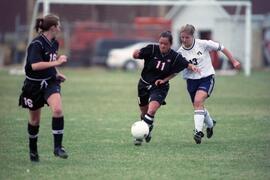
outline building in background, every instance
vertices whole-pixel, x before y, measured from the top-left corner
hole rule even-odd
[[[171,6],[123,6],[99,5],[71,5],[55,4],[51,6],[51,12],[58,14],[64,23],[65,33],[62,38],[62,43],[69,42],[65,47],[65,50],[79,47],[80,45],[84,45],[88,47],[84,53],[90,52],[89,47],[94,46],[95,40],[86,43],[86,38],[82,38],[96,31],[102,30],[104,31],[95,37],[116,37],[120,36],[130,38],[134,33],[138,27],[135,20],[138,17],[160,18],[169,17],[168,21],[171,21],[171,28],[174,33],[175,42],[178,37],[177,32],[182,24],[189,23],[195,25],[198,31],[198,36],[205,37],[221,41],[227,47],[232,50],[235,55],[241,60],[243,55],[241,44],[237,39],[243,35],[243,28],[240,11],[239,16],[232,18],[231,14],[235,13],[236,9],[223,8],[223,7],[214,8],[210,6],[202,8],[194,7],[181,7],[177,9],[177,13],[172,13],[172,10],[176,8]],[[3,57],[3,48],[8,57],[3,61],[7,64],[14,63],[20,63],[23,56],[24,56],[22,51],[26,46],[25,42],[28,35],[29,27],[35,0],[2,0],[0,8],[0,16],[2,24],[0,28],[1,57]],[[252,31],[253,40],[252,49],[252,67],[259,68],[265,65],[269,65],[267,58],[267,40],[268,35],[267,16],[270,12],[270,1],[260,0],[252,1],[252,14],[253,12],[252,23],[253,26]],[[91,25],[91,32],[87,32],[87,27],[78,33],[78,24],[83,23],[90,23],[96,23],[97,30]],[[79,33],[81,40],[77,41],[82,44],[73,43]],[[240,22],[236,27],[231,21]],[[90,54],[83,54],[82,57],[91,56]],[[144,35],[149,32],[140,33]],[[40,7],[40,12],[42,11],[42,7]]]

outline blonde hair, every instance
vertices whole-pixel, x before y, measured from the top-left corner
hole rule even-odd
[[[195,31],[195,27],[194,26],[190,24],[186,24],[186,25],[181,27],[180,32],[180,34],[183,32],[189,33],[188,34],[193,36]]]

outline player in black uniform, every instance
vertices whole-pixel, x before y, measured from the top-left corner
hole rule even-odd
[[[153,128],[154,116],[156,112],[161,105],[165,104],[165,99],[169,90],[169,80],[171,79],[184,69],[187,68],[195,72],[200,72],[195,66],[190,63],[180,54],[171,49],[173,39],[170,31],[166,31],[161,33],[159,40],[159,45],[150,44],[143,48],[139,50],[134,50],[133,57],[136,59],[144,59],[144,67],[141,73],[141,77],[138,84],[138,96],[139,104],[141,112],[141,119],[149,125],[149,129],[150,133],[145,139],[146,142],[150,142],[151,138],[151,132]],[[137,145],[141,145],[143,139],[135,139],[134,144]]]
[[[39,35],[33,39],[27,50],[27,58],[25,68],[26,77],[19,100],[19,104],[24,108],[28,108],[29,110],[30,118],[28,124],[29,142],[30,156],[30,160],[35,162],[39,161],[39,157],[38,153],[37,144],[41,112],[41,108],[46,104],[50,106],[52,113],[52,131],[54,138],[54,152],[55,156],[66,159],[68,156],[62,145],[63,134],[64,130],[64,119],[62,109],[60,90],[61,90],[60,83],[64,81],[66,78],[63,74],[59,73],[55,66],[59,66],[67,61],[67,57],[65,55],[57,56],[59,44],[55,37],[61,31],[59,19],[56,15],[48,15],[43,18],[37,18],[35,28]]]

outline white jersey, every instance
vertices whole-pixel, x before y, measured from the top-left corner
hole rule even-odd
[[[192,71],[188,69],[187,68],[183,70],[183,78],[186,79],[200,79],[207,76],[215,74],[215,70],[214,70],[209,52],[214,50],[216,51],[223,50],[224,47],[220,44],[211,40],[207,40],[195,39],[191,47],[190,48],[186,48],[182,46],[176,51],[182,55],[184,57],[190,62],[195,65],[200,69],[201,73],[197,73]]]

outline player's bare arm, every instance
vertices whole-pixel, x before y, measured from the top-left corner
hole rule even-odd
[[[178,73],[175,73],[163,79],[159,79],[155,81],[155,85],[158,86],[163,84],[167,82],[176,76]]]
[[[229,60],[232,64],[234,68],[239,70],[241,67],[241,66],[240,62],[235,59],[232,55],[228,49],[224,48],[222,51],[223,53]]]
[[[133,57],[134,59],[138,59],[139,57],[140,50],[135,50],[133,53]]]
[[[32,64],[32,68],[34,71],[39,70],[41,70],[49,68],[58,66],[62,65],[62,64],[67,62],[67,56],[63,55],[61,55],[56,61],[44,62],[45,61],[41,62],[35,63]]]

